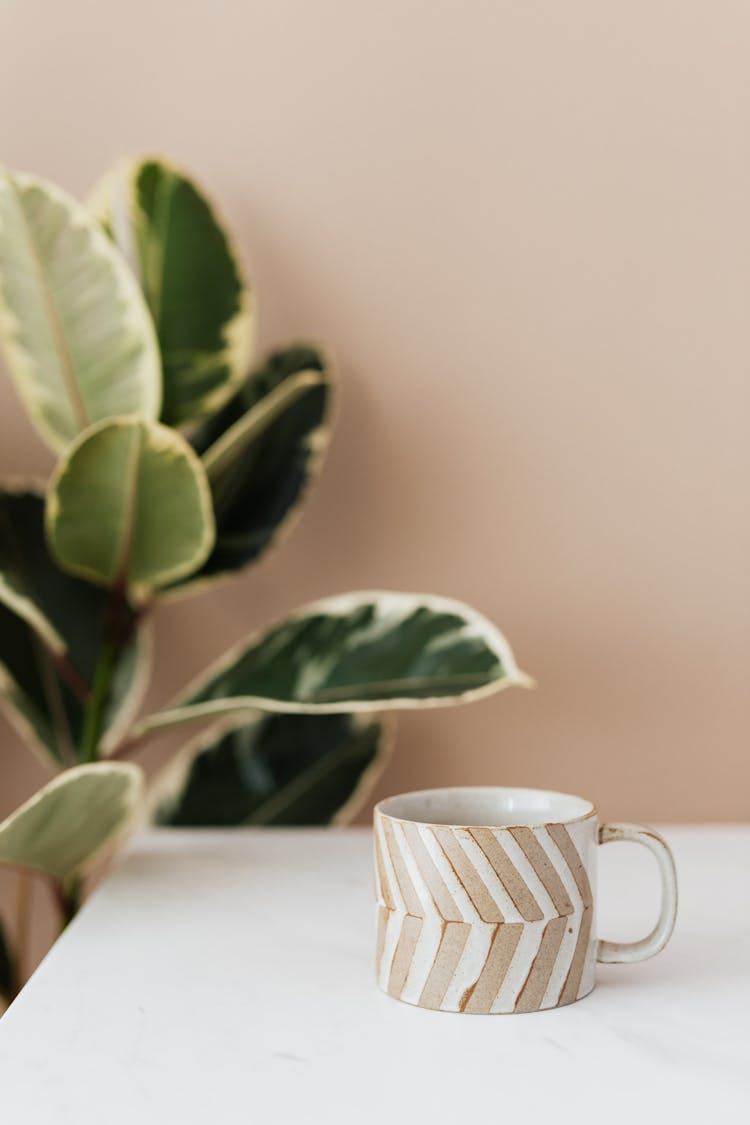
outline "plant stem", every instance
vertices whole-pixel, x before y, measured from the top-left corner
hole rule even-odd
[[[59,653],[51,653],[51,657],[58,673],[78,699],[84,703],[89,699],[89,688],[67,655]]]
[[[112,640],[105,640],[102,646],[95,672],[90,698],[85,710],[83,726],[79,750],[79,757],[82,762],[91,762],[96,760],[104,719],[104,713],[109,697],[113,675],[119,650]]]
[[[31,878],[29,870],[19,868],[16,893],[15,944],[15,983],[18,991],[25,981],[25,975],[30,918],[31,898]]]
[[[64,888],[65,904],[65,909],[63,915],[63,929],[67,926],[80,909],[83,889],[83,882],[80,876],[76,875],[72,877]]]
[[[108,755],[108,760],[116,761],[121,760],[127,760],[139,754],[143,751],[151,748],[152,742],[153,732],[148,732],[141,735],[134,735],[128,734]]]
[[[83,881],[79,875],[74,875],[63,883],[54,882],[54,890],[61,917],[60,932],[64,931],[80,909],[83,889]]]
[[[92,686],[85,709],[83,726],[79,747],[79,761],[92,762],[98,758],[98,750],[103,728],[106,707],[109,700],[113,677],[119,656],[129,641],[136,621],[136,614],[131,611],[127,598],[124,580],[112,588],[104,626],[103,636]]]
[[[19,868],[17,876],[16,893],[14,946],[11,956],[10,988],[6,999],[9,1005],[22,989],[26,979],[27,951],[30,919],[31,899],[31,875],[27,869]]]

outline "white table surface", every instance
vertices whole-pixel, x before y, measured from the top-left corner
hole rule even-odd
[[[599,966],[595,993],[568,1008],[519,1016],[465,1016],[425,1011],[396,1002],[375,989],[372,965],[374,910],[372,900],[369,831],[154,832],[134,843],[131,854],[64,934],[0,1024],[0,1121],[21,1125],[280,1125],[451,1122],[541,1122],[681,1122],[750,1119],[750,827],[665,828],[676,854],[682,903],[674,940],[661,956],[636,966]],[[599,935],[618,940],[640,937],[656,915],[656,866],[643,849],[620,844],[600,851]]]

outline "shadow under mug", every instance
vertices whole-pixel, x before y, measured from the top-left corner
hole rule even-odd
[[[544,790],[486,787],[429,789],[387,798],[374,808],[375,876],[378,907],[376,966],[379,986],[394,998],[426,1008],[463,1013],[520,1013],[563,1006],[585,996],[594,988],[595,962],[636,962],[652,956],[664,948],[673,930],[677,907],[677,883],[673,856],[663,839],[649,828],[623,823],[599,824],[592,804],[580,797]],[[660,916],[652,932],[638,942],[620,943],[597,940],[595,921],[597,844],[625,839],[645,846],[658,858],[662,887]]]

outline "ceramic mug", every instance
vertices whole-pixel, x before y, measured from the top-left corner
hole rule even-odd
[[[663,839],[650,829],[632,824],[599,824],[593,805],[580,797],[544,790],[479,787],[434,789],[404,794],[381,801],[375,808],[375,871],[378,912],[376,965],[379,984],[390,996],[425,1008],[464,1013],[520,1013],[564,1006],[588,994],[594,987],[595,962],[636,962],[657,954],[671,937],[677,909],[677,884],[673,856]],[[622,944],[595,939],[597,845],[623,839],[644,845],[656,855],[662,877],[661,913],[653,931],[640,941]]]

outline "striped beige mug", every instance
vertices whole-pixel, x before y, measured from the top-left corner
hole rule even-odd
[[[394,796],[379,803],[375,811],[375,864],[378,917],[376,967],[380,986],[391,996],[425,1008],[466,1013],[519,1013],[559,1007],[587,995],[594,987],[595,962],[634,962],[653,956],[665,946],[673,930],[677,906],[677,885],[673,856],[663,839],[648,828],[627,824],[599,824],[592,804],[579,797],[543,790],[483,787],[435,789]],[[625,944],[596,940],[595,915],[597,844],[626,839],[647,846],[658,859],[662,883],[661,914],[652,932],[642,940]]]

